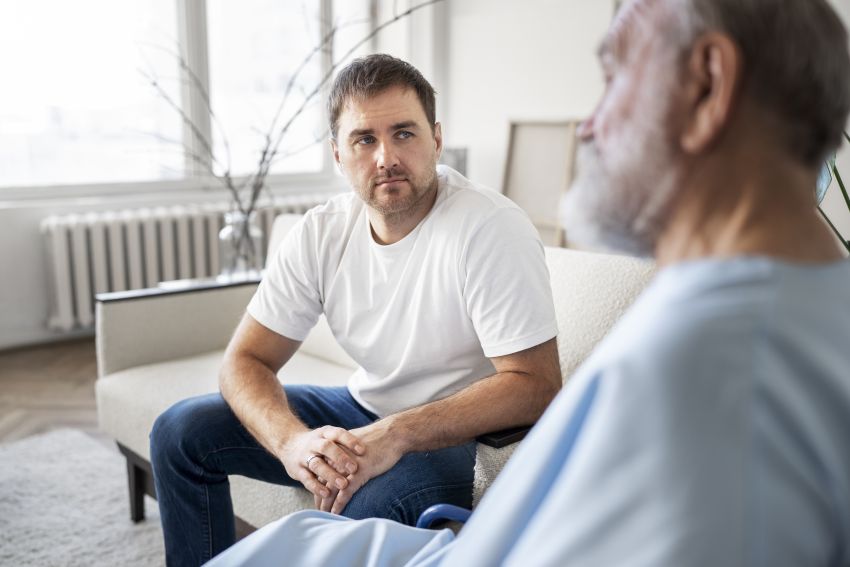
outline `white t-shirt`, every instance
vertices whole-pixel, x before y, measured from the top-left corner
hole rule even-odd
[[[372,236],[365,203],[352,191],[307,212],[282,243],[247,311],[260,324],[293,340],[303,341],[323,311],[339,345],[360,365],[347,384],[355,400],[380,417],[448,396],[495,372],[489,358],[515,353],[545,342],[558,334],[543,248],[538,235],[525,213],[509,199],[494,191],[476,186],[450,168],[438,165],[439,187],[434,207],[418,226],[402,240],[390,245],[377,245]]]

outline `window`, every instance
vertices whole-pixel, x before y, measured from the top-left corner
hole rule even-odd
[[[317,0],[252,0],[248,2],[234,2],[230,0],[207,0],[211,104],[218,120],[213,120],[211,126],[215,152],[220,161],[227,161],[227,151],[223,144],[225,136],[229,144],[231,171],[238,176],[255,171],[270,127],[293,74],[322,39],[320,4]],[[306,101],[305,109],[294,121],[278,150],[281,156],[273,165],[270,173],[315,172],[322,169],[323,146],[327,137],[323,108],[325,93],[319,92],[308,101],[304,100],[321,81],[323,67],[322,52],[317,52],[310,58],[297,77],[277,122],[276,133]]]
[[[189,137],[178,111],[157,93],[147,77],[154,77],[170,99],[197,122],[203,135],[209,139],[221,164],[227,164],[226,137],[231,155],[231,174],[238,175],[254,172],[264,140],[291,75],[322,38],[325,0],[251,0],[243,3],[221,0],[179,3],[175,0],[76,0],[33,0],[0,3],[0,75],[5,79],[0,94],[0,187],[14,187],[174,180],[199,173],[185,153],[184,140]],[[326,129],[323,105],[326,93],[320,91],[295,121],[277,151],[293,156],[276,160],[270,173],[314,173],[324,170]],[[304,68],[281,115],[280,125],[296,111],[328,67],[321,51]],[[188,62],[205,67],[194,69],[210,95],[213,120],[198,120],[198,89],[190,90],[190,81],[180,79],[178,38],[183,38],[183,53],[202,54]],[[206,26],[197,26],[197,14],[206,14]],[[187,21],[187,29],[179,29],[180,21]],[[188,16],[180,18],[178,8]]]
[[[183,176],[183,157],[179,147],[162,140],[180,138],[180,122],[174,111],[163,107],[145,86],[138,69],[154,64],[171,76],[177,74],[174,58],[149,50],[145,60],[139,45],[143,42],[175,43],[177,35],[174,1],[140,0],[117,2],[106,0],[0,2],[0,75],[5,79],[0,94],[0,186],[17,186],[170,179]],[[171,92],[179,101],[179,93]]]

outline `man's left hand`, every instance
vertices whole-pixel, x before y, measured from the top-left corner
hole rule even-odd
[[[331,489],[330,497],[322,499],[318,509],[340,515],[355,493],[370,480],[388,471],[401,459],[405,452],[399,441],[398,436],[394,437],[390,432],[389,420],[383,419],[361,428],[350,431],[365,445],[365,451],[363,455],[354,457],[358,460],[358,469],[354,474],[348,475],[349,484],[342,490]]]

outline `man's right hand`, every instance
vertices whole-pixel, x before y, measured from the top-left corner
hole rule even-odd
[[[356,472],[358,468],[357,456],[364,455],[365,447],[360,439],[343,428],[326,426],[313,430],[308,430],[294,434],[282,445],[279,457],[290,477],[301,482],[316,498],[329,498],[331,494],[329,487],[336,491],[345,488],[348,484],[347,476]]]

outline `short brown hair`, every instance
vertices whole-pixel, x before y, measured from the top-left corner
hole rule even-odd
[[[340,71],[333,83],[327,107],[332,140],[337,138],[339,116],[345,104],[352,99],[373,96],[393,86],[402,86],[412,89],[416,94],[422,106],[433,132],[436,121],[435,91],[431,85],[416,68],[401,59],[385,54],[375,54],[356,59]]]

